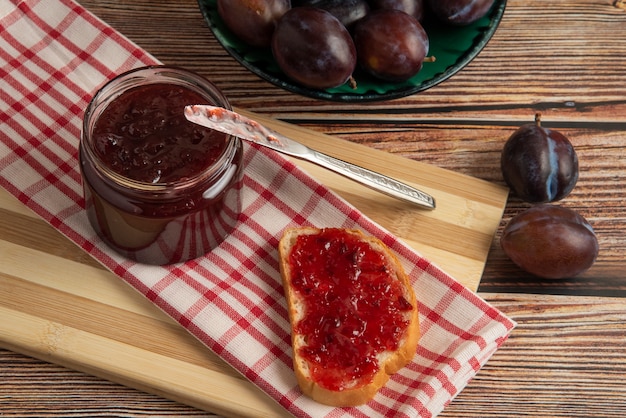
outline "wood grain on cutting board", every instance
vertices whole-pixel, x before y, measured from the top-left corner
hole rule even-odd
[[[284,410],[123,281],[105,269],[4,190],[0,190],[0,342],[0,346],[182,402],[193,406],[230,416],[276,417],[288,414]],[[247,115],[315,149],[405,181],[433,195],[437,202],[437,210],[426,211],[386,196],[311,164],[297,161],[300,166],[376,221],[472,290],[477,289],[491,243],[500,221],[508,193],[505,188],[477,179],[368,148],[309,130],[256,115]]]

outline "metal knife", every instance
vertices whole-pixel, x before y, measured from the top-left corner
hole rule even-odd
[[[256,121],[237,113],[224,108],[207,105],[190,105],[185,107],[184,112],[186,119],[193,123],[241,138],[272,149],[281,153],[316,164],[392,197],[412,203],[431,210],[436,207],[434,198],[428,194],[402,182],[376,172],[330,156],[312,149],[296,141],[266,127]]]

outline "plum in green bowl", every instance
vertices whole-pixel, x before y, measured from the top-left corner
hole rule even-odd
[[[405,81],[397,82],[385,81],[374,77],[357,68],[353,76],[356,81],[356,87],[349,83],[336,87],[322,90],[310,88],[299,84],[289,77],[280,69],[269,48],[251,46],[240,39],[229,29],[219,15],[217,8],[217,0],[199,0],[199,6],[209,27],[217,40],[231,56],[246,68],[263,79],[290,92],[313,98],[339,102],[368,102],[395,99],[415,94],[428,89],[448,79],[469,64],[484,48],[495,32],[505,11],[506,0],[496,0],[487,14],[473,23],[463,26],[455,26],[443,23],[431,16],[426,16],[422,24],[428,35],[430,45],[428,55],[436,58],[433,62],[425,62],[422,68],[417,74]]]

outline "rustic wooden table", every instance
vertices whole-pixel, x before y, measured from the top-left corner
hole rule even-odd
[[[512,336],[441,415],[447,417],[541,416],[594,417],[623,416],[626,410],[626,156],[626,5],[620,0],[509,1],[503,21],[489,44],[470,65],[447,81],[421,94],[392,101],[360,105],[325,102],[297,96],[264,82],[238,64],[215,42],[194,0],[80,0],[83,5],[165,63],[185,67],[210,77],[225,93],[233,105],[385,151],[502,184],[498,158],[504,142],[516,127],[533,119],[534,112],[542,112],[544,124],[566,133],[578,151],[581,165],[580,180],[573,192],[560,204],[577,210],[593,224],[600,242],[600,254],[593,268],[576,278],[556,281],[535,279],[516,268],[498,247],[499,231],[494,240],[478,292],[519,323]],[[207,412],[6,350],[0,350],[0,416],[80,416],[107,415],[212,416]],[[511,195],[500,227],[527,206]]]

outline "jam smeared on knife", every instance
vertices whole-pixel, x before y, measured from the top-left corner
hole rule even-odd
[[[408,325],[405,315],[413,307],[404,297],[400,283],[390,275],[391,268],[384,256],[356,237],[336,228],[326,228],[318,235],[304,235],[299,237],[290,255],[289,264],[294,276],[292,283],[294,288],[305,301],[305,306],[315,306],[313,310],[305,312],[297,327],[298,333],[307,336],[307,345],[301,348],[300,355],[311,363],[311,375],[321,385],[332,390],[341,390],[346,382],[357,380],[362,384],[367,384],[378,369],[377,354],[387,350],[395,350]]]
[[[190,105],[185,108],[185,112],[189,118],[194,121],[194,116],[202,116],[208,119],[211,123],[211,127],[241,138],[247,139],[262,144],[267,143],[282,148],[285,146],[276,136],[274,133],[256,121],[243,116],[238,113],[219,107]]]
[[[402,200],[416,204],[424,208],[435,209],[435,201],[432,196],[396,179],[320,152],[310,148],[286,136],[265,127],[259,123],[241,114],[226,109],[203,105],[187,105],[184,110],[185,117],[192,122],[213,129],[236,136],[293,157],[308,161],[333,171],[378,191]]]

